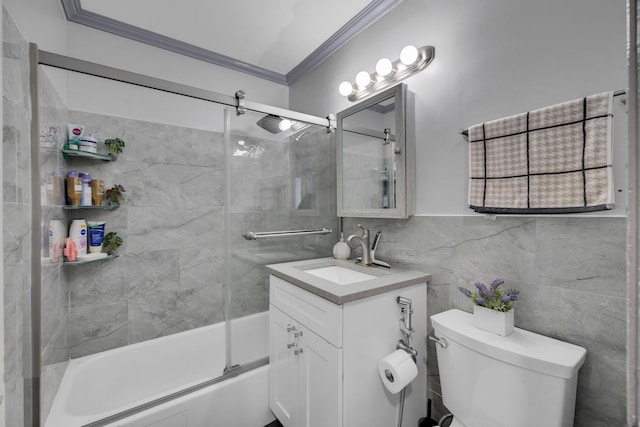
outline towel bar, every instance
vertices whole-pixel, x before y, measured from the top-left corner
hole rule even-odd
[[[276,231],[266,232],[251,232],[251,231],[243,233],[242,236],[247,240],[256,240],[269,238],[284,237],[291,237],[309,235],[327,234],[331,234],[332,230],[324,227],[321,229],[291,230]]]
[[[624,90],[618,90],[614,91],[613,95],[614,97],[619,96],[625,95],[627,92],[627,91],[623,89]],[[459,131],[459,134],[463,135],[465,138],[466,139],[468,140],[468,127],[467,129],[463,129]]]

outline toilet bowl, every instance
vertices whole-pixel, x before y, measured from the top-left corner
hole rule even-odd
[[[476,328],[471,314],[458,310],[451,310],[431,316],[436,337],[440,342],[436,344],[443,403],[455,417],[449,427],[573,427],[578,370],[584,362],[587,351],[581,347],[517,328],[508,336],[504,337]]]

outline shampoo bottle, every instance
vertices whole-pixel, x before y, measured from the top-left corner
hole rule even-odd
[[[57,263],[62,256],[63,249],[64,245],[64,239],[66,238],[65,227],[61,220],[51,220],[49,223],[49,230],[48,234],[49,238],[49,256],[52,263]]]
[[[69,232],[69,238],[74,242],[77,249],[78,255],[87,255],[87,225],[85,219],[76,219],[72,221]]]
[[[92,180],[90,173],[84,173],[80,172],[79,174],[82,184],[82,193],[80,205],[83,206],[92,206],[92,189],[90,184]]]

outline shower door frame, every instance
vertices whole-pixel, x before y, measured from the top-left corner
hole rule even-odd
[[[640,185],[640,149],[638,145],[638,137],[640,133],[640,106],[640,65],[638,60],[640,41],[640,34],[638,33],[640,0],[627,0],[628,59],[629,103],[628,146],[628,183],[629,195],[627,229],[627,364],[627,422],[630,427],[638,427],[638,410],[640,406],[640,380],[639,376],[640,368],[640,318],[639,305],[640,287],[640,196],[638,192]]]
[[[238,91],[232,96],[116,68],[46,51],[40,50],[36,44],[30,42],[29,49],[30,66],[29,70],[31,109],[31,165],[40,165],[39,127],[38,72],[41,65],[92,76],[214,103],[235,108],[239,116],[247,111],[284,117],[292,120],[326,127],[329,132],[335,130],[335,119],[333,115],[324,118],[248,100],[243,90]],[[40,380],[42,372],[41,359],[41,274],[40,250],[42,233],[40,225],[41,208],[40,193],[40,167],[31,167],[31,216],[32,241],[31,260],[32,279],[31,292],[31,375],[28,392],[25,388],[25,398],[29,393],[31,400],[31,411],[26,411],[32,418],[30,425],[34,427],[40,426]],[[241,365],[231,366],[229,324],[225,324],[226,352],[225,357],[226,366],[222,375],[216,378],[154,400],[134,408],[86,425],[85,427],[96,427],[105,425],[194,392],[269,363],[267,357]],[[229,117],[227,108],[225,110],[225,152],[227,148],[227,138]],[[228,289],[230,283],[226,280],[227,291],[225,297],[225,306],[229,305],[226,298],[230,293]],[[225,185],[226,198],[229,185],[228,181]],[[224,232],[229,233],[227,222]],[[227,314],[228,308],[225,308],[225,323]],[[230,208],[225,202],[225,210]],[[225,219],[230,214],[226,210]],[[228,171],[224,177],[228,180]],[[226,279],[230,276],[227,270]]]

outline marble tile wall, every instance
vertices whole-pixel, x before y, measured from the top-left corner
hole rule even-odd
[[[372,231],[382,230],[382,239],[376,254],[378,258],[397,262],[406,267],[432,273],[432,281],[428,287],[428,313],[433,314],[452,308],[473,311],[470,302],[457,290],[458,286],[472,286],[477,281],[489,282],[496,278],[503,278],[508,286],[520,289],[521,298],[516,307],[516,326],[585,347],[588,353],[585,363],[579,372],[575,427],[604,427],[625,424],[626,303],[625,238],[626,222],[624,218],[571,217],[563,218],[554,217],[534,218],[501,217],[491,220],[479,217],[414,217],[408,220],[382,220],[344,219],[345,234],[356,233],[356,222],[361,222]],[[434,401],[435,413],[440,416],[448,412],[442,405],[435,349],[432,343],[428,345],[428,394]]]
[[[30,350],[31,325],[30,320],[31,244],[30,139],[30,109],[28,72],[29,68],[28,45],[9,14],[3,7],[3,168],[3,193],[4,307],[5,371],[4,375],[5,395],[2,403],[5,407],[5,425],[19,426],[31,420],[24,414],[30,412],[29,395],[31,388]]]
[[[231,281],[233,285],[230,312],[232,318],[268,310],[268,275],[262,265],[330,255],[335,239],[331,236],[313,236],[273,239],[261,241],[248,241],[241,237],[242,233],[249,231],[273,231],[289,229],[313,229],[325,227],[335,230],[337,224],[336,215],[336,201],[335,144],[324,128],[314,127],[307,130],[299,140],[295,141],[289,138],[257,141],[242,135],[232,135],[232,140],[237,137],[245,141],[245,145],[257,144],[262,152],[259,157],[243,156],[233,156],[231,162],[231,245]],[[312,182],[310,191],[297,200],[292,194],[293,183],[295,179]],[[248,298],[249,295],[259,295],[259,298]]]
[[[125,240],[119,258],[105,262],[69,268],[70,296],[69,346],[70,356],[74,358],[214,323],[223,320],[222,274],[224,249],[223,216],[224,141],[221,134],[141,121],[74,111],[69,111],[69,121],[85,125],[85,132],[91,133],[100,140],[117,137],[126,141],[125,151],[116,162],[97,163],[76,159],[66,167],[92,173],[92,177],[104,180],[106,189],[118,183],[125,187],[124,199],[117,210],[73,213],[72,217],[106,221],[106,232],[115,231]]]
[[[383,177],[389,177],[388,171],[385,174],[385,167],[384,154],[379,151],[372,150],[369,143],[366,153],[362,148],[358,151],[358,147],[348,150],[344,149],[343,160],[343,205],[345,209],[353,209],[364,206],[381,209],[383,206],[382,188],[383,182]]]
[[[126,141],[125,151],[116,162],[100,164],[73,161],[68,166],[80,171],[90,171],[93,177],[105,179],[105,187],[121,183],[126,189],[125,198],[118,210],[104,212],[73,213],[73,217],[106,221],[106,231],[117,231],[125,241],[119,259],[69,269],[70,290],[69,355],[74,358],[222,321],[225,315],[224,296],[225,260],[224,187],[225,171],[223,134],[168,125],[74,111],[69,111],[69,121],[83,125],[100,140],[118,136]],[[231,248],[230,259],[232,318],[267,310],[268,306],[268,281],[262,265],[293,256],[330,254],[333,239],[313,237],[284,242],[285,250],[275,251],[273,245],[243,240],[241,233],[250,230],[273,230],[322,224],[331,228],[335,226],[335,170],[328,166],[335,164],[334,149],[328,135],[309,132],[297,145],[242,136],[246,145],[261,146],[260,157],[234,156],[231,165]],[[320,189],[316,197],[318,207],[298,212],[290,207],[291,170],[319,174]],[[307,155],[310,150],[323,153],[316,157]]]

